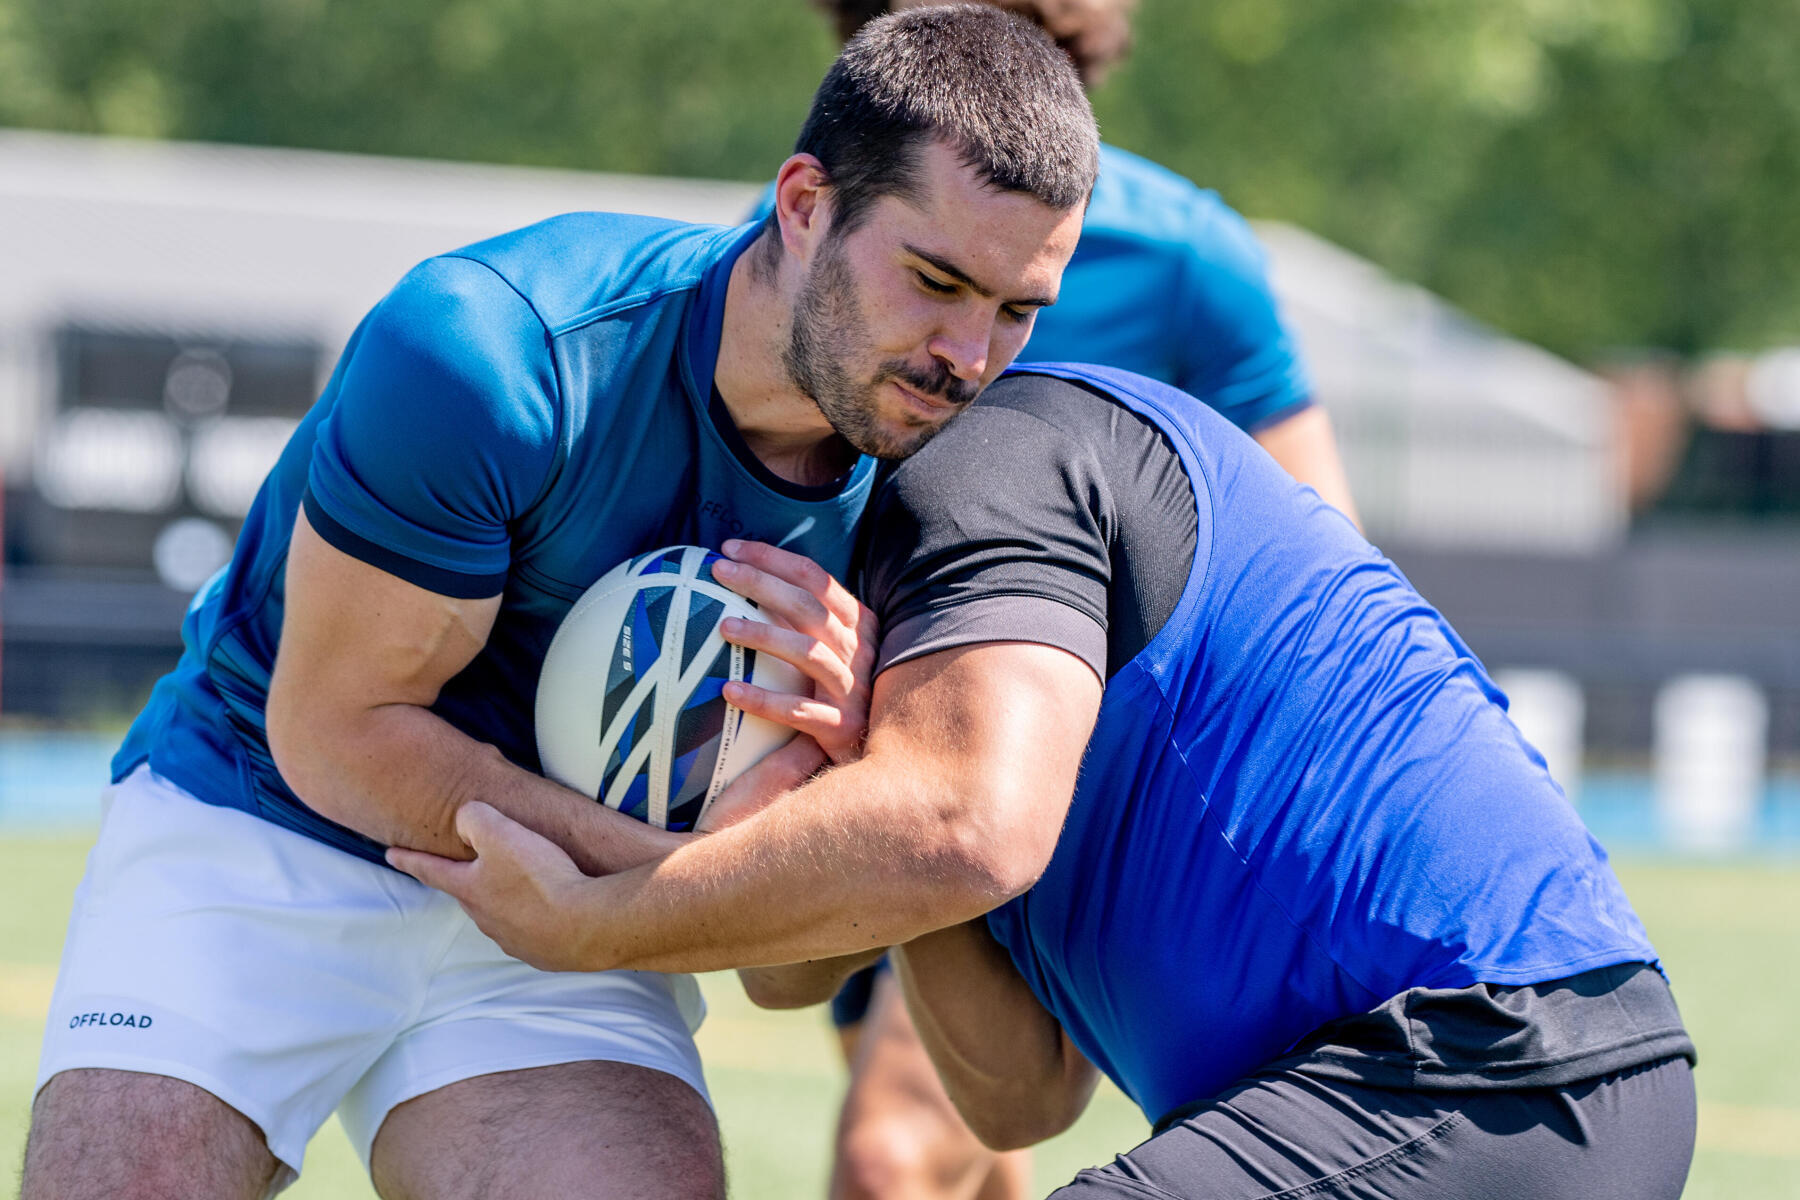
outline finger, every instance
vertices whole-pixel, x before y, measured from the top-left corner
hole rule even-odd
[[[854,628],[862,606],[855,596],[827,571],[806,556],[761,542],[732,539],[723,544],[727,557],[748,564],[793,584],[817,598],[843,623]]]
[[[743,618],[727,618],[719,628],[725,640],[750,649],[770,654],[794,666],[831,694],[846,695],[855,688],[856,680],[853,669],[828,647],[816,639],[789,629]]]
[[[727,700],[749,714],[769,720],[808,735],[825,744],[841,743],[848,738],[860,737],[860,730],[851,726],[852,719],[843,709],[811,698],[775,691],[740,682],[725,684],[723,692]]]
[[[576,870],[572,859],[556,844],[483,802],[472,801],[459,808],[455,822],[456,833],[476,852],[477,860],[497,858],[539,866],[559,866],[566,862],[570,870]]]
[[[833,581],[829,572],[807,556],[760,541],[731,539],[725,542],[722,548],[727,558],[752,566],[793,585],[821,599]]]
[[[750,564],[721,559],[712,564],[713,575],[718,582],[755,603],[765,613],[796,629],[818,636],[832,624],[832,615],[820,599],[798,586]]]
[[[460,900],[471,893],[475,882],[476,862],[447,858],[426,852],[391,846],[384,854],[389,865],[409,875],[430,887],[447,893]]]

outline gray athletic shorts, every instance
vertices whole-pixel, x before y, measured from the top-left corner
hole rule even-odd
[[[1251,1077],[1106,1166],[1082,1172],[1051,1200],[1560,1200],[1675,1200],[1682,1192],[1693,1150],[1696,1112],[1690,1065],[1677,1056],[1567,1086],[1537,1089],[1456,1091],[1390,1089],[1316,1078],[1285,1069]]]

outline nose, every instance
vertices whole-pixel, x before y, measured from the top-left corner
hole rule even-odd
[[[942,363],[955,378],[967,381],[978,380],[985,371],[989,358],[993,321],[992,315],[965,311],[952,321],[948,321],[928,342],[928,352]]]

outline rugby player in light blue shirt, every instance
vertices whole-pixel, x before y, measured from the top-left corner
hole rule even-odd
[[[543,650],[581,592],[621,560],[672,542],[700,542],[737,556],[719,575],[791,624],[731,630],[747,646],[797,660],[816,685],[811,700],[727,691],[740,704],[810,733],[776,754],[799,778],[860,741],[858,605],[813,563],[807,592],[757,568],[805,560],[740,538],[776,539],[840,572],[875,473],[868,456],[906,456],[957,414],[1018,354],[1039,307],[1054,302],[1097,166],[1097,131],[1075,72],[1040,30],[988,8],[903,13],[869,28],[829,73],[779,183],[776,222],[730,230],[595,213],[561,217],[422,263],[369,313],[259,494],[229,566],[194,599],[181,664],[159,684],[116,759],[110,805],[77,900],[47,1027],[22,1189],[26,1198],[156,1195],[254,1200],[297,1175],[308,1140],[335,1109],[385,1196],[723,1196],[718,1137],[691,1034],[700,1017],[693,981],[651,974],[553,974],[508,957],[448,899],[387,867],[386,845],[467,857],[458,811],[479,799],[543,833],[597,872],[645,862],[692,835],[652,829],[537,775],[532,699]]]

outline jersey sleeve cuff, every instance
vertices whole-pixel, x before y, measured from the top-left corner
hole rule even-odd
[[[348,528],[328,514],[309,488],[303,493],[302,506],[309,523],[322,539],[339,551],[433,593],[459,599],[484,599],[500,594],[504,589],[508,573],[474,574],[455,571],[417,561],[361,536]]]
[[[899,663],[952,648],[984,642],[1022,642],[1047,645],[1068,651],[1086,663],[1103,683],[1106,679],[1107,631],[1090,615],[1056,600],[1033,595],[989,595],[951,606],[931,610],[904,618],[884,632],[876,668],[877,674]]]

